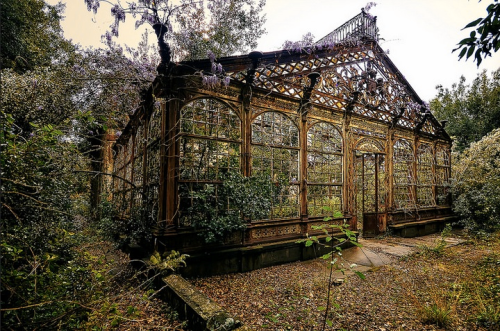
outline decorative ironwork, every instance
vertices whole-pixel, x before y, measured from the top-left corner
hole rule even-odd
[[[342,198],[343,172],[342,168],[343,160],[342,137],[338,128],[331,124],[323,122],[314,125],[308,130],[307,139],[307,155],[308,159],[307,170],[307,176],[308,190],[307,194],[308,210],[309,215],[313,217],[318,216],[332,215],[334,211],[342,211]]]
[[[450,203],[447,185],[450,175],[450,138],[409,84],[378,44],[378,32],[375,19],[361,13],[308,49],[259,53],[218,59],[231,81],[228,87],[205,87],[197,73],[210,71],[211,61],[205,60],[181,63],[156,81],[162,104],[161,109],[150,92],[117,141],[113,183],[113,196],[124,216],[134,208],[143,207],[146,217],[157,220],[163,234],[183,237],[191,223],[189,212],[197,202],[197,195],[201,191],[222,206],[218,192],[226,172],[268,176],[273,189],[270,214],[266,220],[251,220],[250,232],[235,235],[230,245],[242,245],[286,236],[298,238],[311,229],[310,225],[332,211],[341,210],[347,218],[352,216],[351,229],[356,230],[356,221],[370,217],[376,227],[384,230],[386,221],[391,224],[446,214]],[[193,247],[195,240],[176,240],[183,247]]]
[[[299,138],[299,130],[289,118],[282,114],[277,112],[267,112],[258,116],[252,123],[252,147],[251,151],[252,159],[252,174],[269,176],[276,187],[271,203],[272,205],[270,219],[286,218],[299,216]]]
[[[436,150],[436,164],[435,169],[436,201],[437,205],[442,206],[446,206],[448,203],[448,188],[447,186],[449,179],[451,171],[450,154],[449,148],[441,145],[437,145]]]
[[[368,39],[378,41],[379,37],[379,31],[376,25],[376,18],[369,16],[363,9],[361,13],[357,15],[327,35],[319,40],[316,44],[321,45],[335,44],[344,41],[354,41]]]
[[[393,150],[393,161],[394,207],[397,210],[411,211],[416,209],[415,192],[415,182],[416,178],[414,170],[414,166],[415,160],[413,150],[409,142],[404,139],[399,139],[394,143]]]
[[[268,227],[262,228],[252,229],[251,234],[252,232],[252,238],[256,239],[260,239],[272,237],[277,237],[292,234],[301,234],[301,228],[299,224],[291,225],[276,227]]]
[[[178,172],[179,182],[179,216],[180,224],[185,226],[190,225],[190,219],[189,209],[196,201],[196,192],[211,187],[213,198],[217,200],[217,188],[224,173],[240,171],[241,120],[229,107],[214,99],[198,99],[183,107],[180,113],[180,135],[178,139],[179,149],[179,168]]]
[[[418,204],[420,208],[431,207],[436,206],[435,199],[433,192],[434,178],[432,169],[434,163],[434,159],[431,146],[423,143],[418,146],[417,152],[417,174],[418,178],[417,191],[417,198]]]

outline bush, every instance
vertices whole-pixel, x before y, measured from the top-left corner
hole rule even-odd
[[[217,197],[215,193],[216,186],[207,184],[204,189],[193,193],[196,201],[188,211],[191,216],[192,224],[195,228],[203,230],[200,234],[204,239],[206,243],[222,242],[225,235],[234,231],[245,229],[248,221],[254,219],[264,219],[268,217],[270,212],[272,195],[277,193],[276,185],[272,185],[269,177],[263,176],[245,177],[238,173],[231,172],[224,175],[222,184],[217,189]]]
[[[478,142],[473,144],[459,156],[454,166],[455,179],[452,186],[452,190],[454,195],[454,210],[460,217],[459,223],[469,230],[478,233],[490,233],[500,229],[500,129],[496,129],[482,139]]]
[[[155,224],[153,219],[146,216],[143,208],[133,207],[126,217],[117,217],[120,213],[115,203],[109,199],[107,195],[102,195],[99,207],[99,219],[95,222],[98,234],[106,240],[113,242],[117,248],[124,249],[132,245],[142,245],[152,241],[152,230]]]
[[[30,124],[30,131],[24,130],[15,124],[14,117],[10,114],[1,111],[0,116],[1,172],[1,186],[2,224],[0,245],[2,250],[1,261],[2,326],[8,329],[49,329],[61,325],[70,329],[75,327],[85,314],[76,300],[80,293],[88,288],[89,272],[75,261],[76,255],[74,248],[82,244],[83,236],[77,234],[76,213],[73,202],[80,202],[84,197],[85,181],[78,177],[71,171],[82,162],[75,146],[71,141],[64,141],[64,133],[51,125]]]

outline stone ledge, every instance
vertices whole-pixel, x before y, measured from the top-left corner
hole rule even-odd
[[[194,286],[179,275],[171,275],[162,279],[167,285],[163,292],[163,299],[169,303],[178,313],[180,318],[188,321],[188,326],[190,330],[199,331],[230,331],[239,328],[238,330],[246,330],[241,328],[241,322],[233,318],[216,303],[198,290]]]
[[[443,230],[445,224],[456,220],[456,216],[448,216],[446,217],[436,218],[425,220],[409,222],[402,223],[398,224],[388,225],[388,228],[392,230],[394,235],[408,238],[422,236],[430,234],[439,232]]]
[[[452,221],[456,219],[456,216],[447,216],[449,217],[436,218],[425,220],[409,222],[401,223],[400,224],[388,225],[388,227],[395,229],[400,229],[409,227],[422,225],[434,223],[440,223]]]

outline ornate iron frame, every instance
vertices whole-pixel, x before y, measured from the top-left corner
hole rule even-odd
[[[217,176],[203,178],[184,176],[188,147],[179,145],[181,141],[199,141],[190,147],[193,158],[201,165],[200,142],[238,145],[239,169],[246,177],[265,165],[277,171],[286,172],[288,191],[297,202],[296,213],[282,212],[283,218],[272,214],[268,219],[251,221],[246,231],[229,236],[225,240],[226,247],[251,245],[300,238],[315,232],[310,226],[320,223],[324,213],[318,213],[317,208],[331,204],[345,215],[334,222],[349,220],[351,230],[358,230],[356,179],[365,168],[356,166],[357,155],[372,153],[382,166],[377,166],[376,183],[370,184],[377,197],[376,233],[385,232],[388,226],[441,218],[452,214],[445,183],[450,177],[451,139],[379,45],[376,20],[363,12],[309,48],[263,53],[254,52],[246,56],[234,56],[218,59],[230,81],[229,86],[203,84],[203,77],[216,77],[212,70],[213,62],[208,59],[168,65],[158,76],[115,145],[114,169],[117,176],[113,185],[113,195],[125,215],[135,208],[142,208],[143,216],[154,220],[156,225],[152,231],[159,237],[168,237],[167,247],[186,251],[202,249],[203,244],[187,221],[188,216],[179,212],[183,197],[179,197],[179,185],[219,184]],[[238,137],[183,130],[185,108],[210,103],[220,105],[219,110],[210,107],[202,109],[221,119],[221,110],[239,120]],[[216,169],[222,157],[215,156],[204,161],[207,167]],[[211,120],[207,115],[203,121],[192,116],[190,125],[207,126]],[[316,165],[337,170],[331,175],[328,183],[323,170],[313,170]],[[280,167],[264,162],[264,155],[269,155],[271,161],[288,155],[289,160],[280,159]],[[283,167],[291,167],[290,162],[297,162],[296,175]],[[316,135],[324,135],[325,145],[319,145]],[[320,201],[320,191],[332,201]],[[323,158],[323,163],[313,164],[313,158]],[[287,133],[281,126],[287,124]]]

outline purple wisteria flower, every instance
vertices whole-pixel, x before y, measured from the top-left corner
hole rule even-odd
[[[100,6],[100,0],[85,0],[85,2],[87,6],[88,11],[93,11],[94,14],[96,14],[98,9]]]
[[[111,8],[111,13],[114,18],[118,21],[125,22],[125,12],[123,8],[122,8],[117,4]]]
[[[211,51],[210,50],[207,52],[207,56],[211,62],[214,62],[215,60],[215,54]]]
[[[73,71],[80,74],[84,74],[86,73],[84,67],[83,69],[80,65],[76,64],[73,67]]]
[[[371,8],[376,6],[378,4],[375,2],[369,2],[365,5],[364,9],[366,13],[367,12],[370,11]]]

